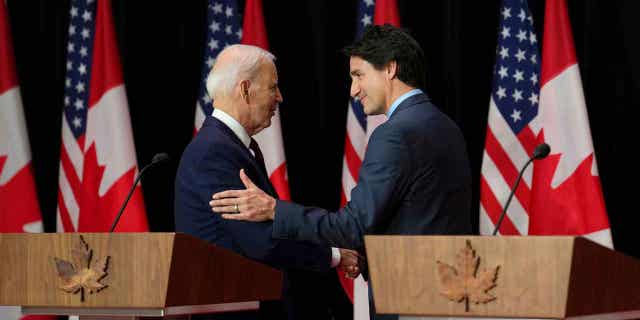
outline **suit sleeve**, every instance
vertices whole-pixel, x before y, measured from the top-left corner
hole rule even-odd
[[[385,228],[388,222],[398,207],[407,184],[408,174],[410,172],[407,147],[404,143],[400,133],[391,131],[387,128],[379,127],[371,137],[366,155],[360,169],[358,183],[352,191],[350,200],[345,207],[336,212],[330,212],[320,208],[306,207],[290,202],[277,200],[273,232],[273,238],[309,241],[320,244],[326,244],[337,247],[359,249],[364,247],[364,235],[368,233],[376,233]]]
[[[249,258],[280,269],[304,269],[324,272],[329,270],[331,261],[331,252],[328,246],[290,240],[278,240],[271,237],[273,224],[269,222],[261,223],[250,223],[242,221],[225,220],[211,211],[208,203],[214,193],[229,189],[245,189],[239,177],[239,169],[243,166],[230,159],[220,159],[220,152],[216,152],[208,159],[204,159],[200,164],[199,172],[203,174],[198,180],[205,185],[198,189],[205,191],[200,196],[206,210],[205,214],[223,224],[223,230],[231,239],[231,245],[234,250]],[[245,170],[253,180],[257,173],[250,170]]]

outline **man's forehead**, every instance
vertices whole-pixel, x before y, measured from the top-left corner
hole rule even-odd
[[[367,61],[357,56],[351,56],[350,59],[350,72],[352,73],[360,70],[366,67],[367,63],[368,65]]]

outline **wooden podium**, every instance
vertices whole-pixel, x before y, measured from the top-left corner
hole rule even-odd
[[[258,309],[259,301],[281,299],[282,275],[279,271],[245,258],[229,250],[214,246],[188,235],[171,233],[60,233],[56,234],[0,234],[0,305],[20,306],[24,314],[80,315],[80,319],[134,319],[148,317],[187,318],[182,315]],[[108,255],[106,275],[94,282],[98,276],[87,271],[80,276],[73,278],[75,284],[82,283],[86,286],[74,294],[63,291],[61,287],[70,283],[59,276],[60,267],[67,274],[79,271],[88,259],[92,261],[83,268],[95,270],[100,269]],[[90,290],[102,286],[107,286],[98,291]]]
[[[479,236],[366,236],[365,241],[373,295],[378,313],[426,317],[489,317],[522,318],[579,319],[627,319],[640,318],[640,261],[609,249],[581,237],[561,236],[507,236],[501,237]],[[477,300],[490,299],[485,303],[474,303],[470,296]]]

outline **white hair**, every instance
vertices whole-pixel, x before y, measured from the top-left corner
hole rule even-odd
[[[253,79],[254,76],[262,61],[275,61],[275,56],[271,53],[261,48],[255,46],[236,44],[227,47],[220,52],[217,57],[219,58],[223,56],[229,55],[229,57],[224,59],[226,63],[222,65],[214,64],[206,80],[206,88],[209,95],[212,99],[215,97],[225,97],[231,95],[236,84],[240,81],[246,79]]]

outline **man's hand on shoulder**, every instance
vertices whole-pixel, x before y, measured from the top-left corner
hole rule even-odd
[[[246,190],[228,190],[216,193],[212,197],[212,201],[209,202],[213,212],[221,214],[222,218],[232,220],[240,220],[256,222],[260,222],[274,219],[275,213],[276,200],[256,186],[245,173],[243,169],[240,172],[240,178],[245,186]]]

